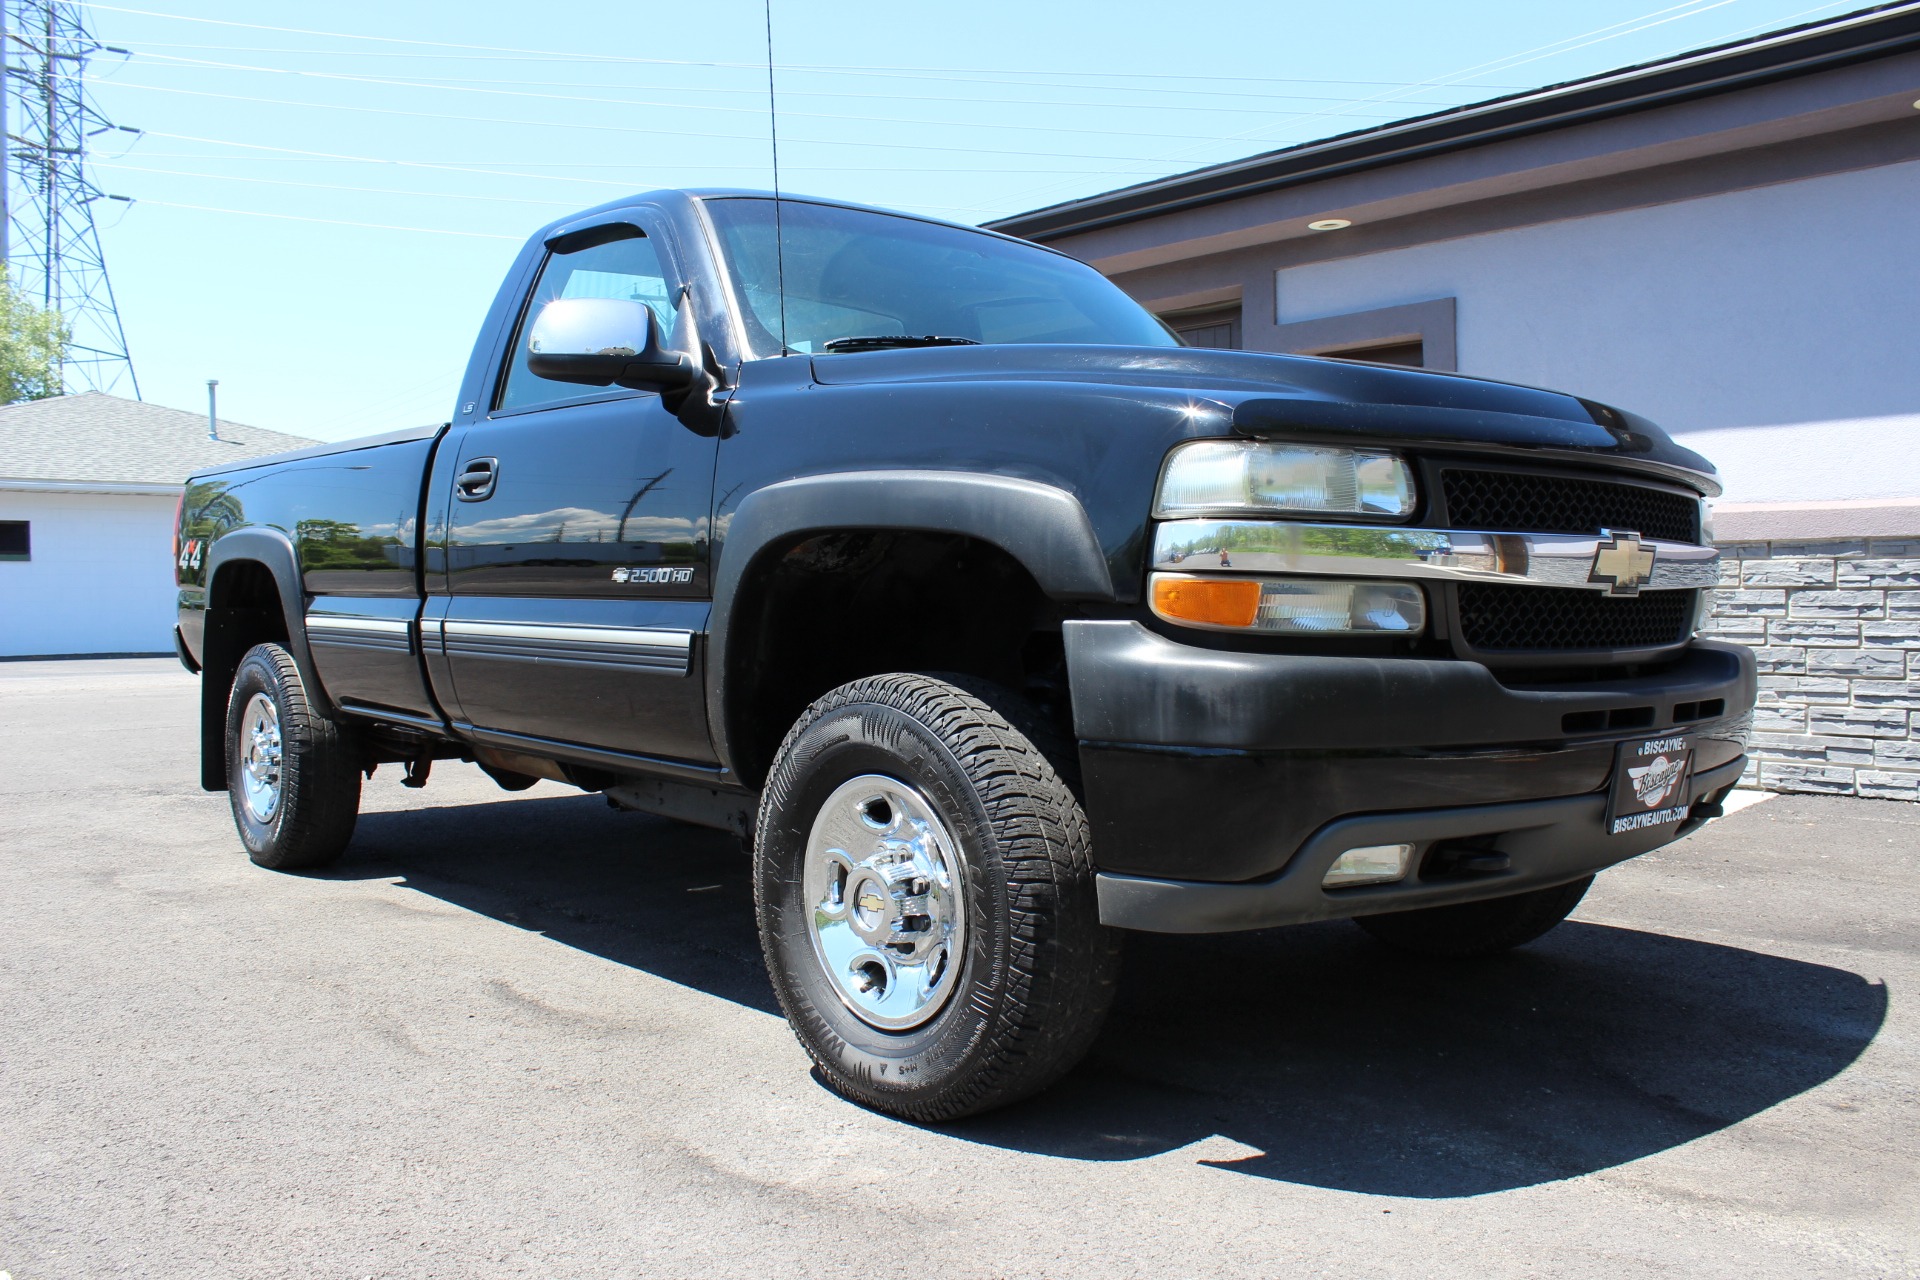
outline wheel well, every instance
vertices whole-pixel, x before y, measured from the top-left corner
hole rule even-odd
[[[237,560],[221,564],[209,586],[201,657],[202,669],[201,779],[204,790],[225,790],[225,736],[228,695],[240,661],[256,644],[271,642],[288,644],[289,631],[278,586],[269,568],[259,561]]]
[[[734,771],[751,786],[763,781],[781,740],[808,704],[831,689],[863,676],[899,671],[956,672],[984,678],[1024,694],[1064,729],[1071,729],[1059,611],[1023,565],[999,547],[980,539],[941,533],[883,530],[854,530],[815,534],[763,554],[743,582],[727,651],[724,704]]]

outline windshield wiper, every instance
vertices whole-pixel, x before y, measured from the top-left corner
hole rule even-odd
[[[966,337],[934,335],[916,336],[902,335],[852,336],[824,343],[823,350],[830,353],[841,353],[900,348],[959,345],[981,345],[975,340]]]

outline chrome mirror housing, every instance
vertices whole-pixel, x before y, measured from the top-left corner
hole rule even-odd
[[[695,374],[689,357],[662,347],[660,327],[652,310],[644,303],[625,299],[565,298],[546,303],[530,327],[528,342],[528,370],[545,379],[594,386],[617,385],[634,389],[667,392],[687,387]]]

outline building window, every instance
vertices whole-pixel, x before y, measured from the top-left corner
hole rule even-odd
[[[30,561],[30,523],[26,521],[0,521],[0,561]]]
[[[1241,349],[1241,307],[1235,305],[1166,313],[1160,317],[1190,348]]]
[[[1422,339],[1343,349],[1330,349],[1315,353],[1322,356],[1417,367],[1425,367],[1424,343]]]
[[[1457,370],[1456,299],[1450,297],[1277,324],[1272,350],[1292,354],[1328,356],[1451,371]]]

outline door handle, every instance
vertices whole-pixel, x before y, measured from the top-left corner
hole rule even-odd
[[[455,481],[456,493],[459,500],[471,502],[484,500],[493,494],[499,475],[499,463],[493,456],[469,459]]]

